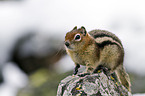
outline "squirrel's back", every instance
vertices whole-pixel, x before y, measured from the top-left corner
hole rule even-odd
[[[93,30],[88,33],[95,39],[96,45],[100,48],[98,48],[100,51],[99,50],[100,54],[100,62],[98,63],[106,63],[105,66],[110,67],[112,70],[117,69],[115,68],[121,64],[123,64],[124,54],[124,49],[120,40],[116,35],[110,32],[103,30]],[[113,64],[114,63],[116,64]]]
[[[95,40],[97,43],[108,42],[109,43],[109,42],[112,42],[112,43],[114,42],[114,43],[117,43],[118,45],[123,48],[121,41],[116,35],[112,33],[105,30],[99,30],[100,29],[93,30],[89,32],[89,33],[93,38],[95,38]],[[108,42],[108,41],[110,41]]]

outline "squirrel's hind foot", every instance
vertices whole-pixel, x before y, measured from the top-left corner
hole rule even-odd
[[[101,65],[100,65],[97,67],[96,68],[93,72],[94,73],[100,73],[98,72],[102,71],[107,75],[111,74],[110,73],[110,70],[107,68]]]

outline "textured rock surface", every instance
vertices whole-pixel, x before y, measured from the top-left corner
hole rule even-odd
[[[83,77],[79,77],[78,75],[73,76],[69,76],[62,80],[59,85],[58,88],[57,92],[57,96],[131,96],[131,93],[129,92],[128,91],[124,86],[119,83],[119,81],[118,81],[111,76],[108,76],[106,75],[102,72],[94,74],[90,75],[87,75]]]

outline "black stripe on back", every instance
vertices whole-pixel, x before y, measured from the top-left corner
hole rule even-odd
[[[109,45],[115,45],[120,46],[114,42],[112,42],[108,40],[106,41],[105,41],[101,43],[96,43],[97,46],[101,48],[104,48],[104,46]]]
[[[94,35],[94,38],[103,37],[112,37],[106,34],[100,33],[102,34],[98,34]]]
[[[106,34],[100,33],[102,34],[97,34],[93,36],[95,39],[101,37],[109,37],[116,41],[122,46],[121,42],[116,38],[115,38],[112,36]],[[111,42],[111,41],[110,40],[110,42]]]

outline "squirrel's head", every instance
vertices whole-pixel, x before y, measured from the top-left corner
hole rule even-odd
[[[66,34],[65,39],[65,47],[69,49],[69,50],[76,51],[83,48],[85,45],[87,38],[88,35],[86,31],[85,27],[81,26],[83,27],[79,28],[78,30],[76,25],[73,29],[74,30],[72,30]]]

